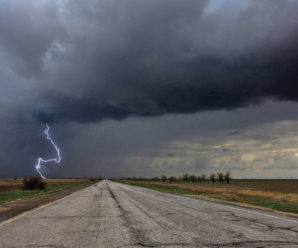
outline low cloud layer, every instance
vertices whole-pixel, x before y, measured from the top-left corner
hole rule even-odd
[[[101,136],[111,147],[96,155],[96,149],[85,150],[79,163],[77,156],[73,161],[71,155],[76,149],[83,150],[81,145],[88,135],[84,129],[108,123],[113,126],[109,120],[136,122],[141,116],[154,126],[137,145],[150,152],[145,156],[158,155],[150,150],[158,143],[163,144],[175,139],[180,140],[190,132],[184,129],[179,136],[172,134],[165,138],[158,130],[159,124],[153,125],[154,120],[172,114],[196,114],[214,112],[214,118],[220,123],[226,110],[232,111],[234,120],[238,118],[239,110],[251,109],[271,98],[271,106],[276,106],[275,101],[282,101],[276,109],[284,109],[285,101],[298,101],[298,48],[298,21],[297,16],[298,2],[294,0],[275,1],[269,0],[224,1],[192,0],[131,0],[120,2],[115,0],[67,1],[42,1],[0,0],[1,5],[0,14],[0,126],[4,132],[0,136],[5,142],[0,145],[0,165],[4,168],[2,176],[15,174],[20,163],[27,164],[17,174],[31,173],[29,168],[39,154],[47,153],[49,147],[42,143],[42,124],[46,121],[57,125],[56,133],[67,151],[66,158],[75,165],[88,160],[92,168],[85,171],[76,170],[75,174],[88,175],[94,172],[97,164],[108,175],[125,175],[126,166],[115,166],[125,160],[135,148],[132,144],[125,149],[125,143],[131,138],[117,131],[118,137],[113,142]],[[284,112],[282,116],[270,117],[268,121],[258,121],[262,125],[266,122],[280,122],[295,118],[294,106],[291,113]],[[226,122],[231,138],[241,133],[232,120]],[[112,161],[103,159],[109,152],[114,159],[117,155],[120,159],[108,168],[102,166]],[[206,115],[202,115],[209,130],[215,130]],[[168,161],[177,161],[177,156],[168,150]],[[247,126],[258,124],[251,114]],[[8,160],[13,155],[12,151],[18,152],[17,161]],[[71,147],[68,141],[73,135],[78,137]],[[156,131],[156,142],[147,142]],[[211,166],[211,159],[204,159],[204,166]],[[174,125],[180,126],[183,121],[179,119]],[[52,175],[68,175],[66,171]],[[119,127],[126,124],[122,121],[117,128],[127,133]],[[130,136],[136,138],[136,132],[130,132]],[[154,171],[149,165],[144,166],[149,170]]]

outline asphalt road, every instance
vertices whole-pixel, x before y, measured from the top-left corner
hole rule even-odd
[[[95,247],[105,247],[109,248],[118,247],[298,247],[298,219],[290,218],[265,212],[252,210],[174,195],[157,192],[147,189],[119,184],[108,181],[104,181],[85,189],[84,189],[36,210],[22,215],[0,224],[0,247],[18,248],[23,247],[78,247],[82,248]]]

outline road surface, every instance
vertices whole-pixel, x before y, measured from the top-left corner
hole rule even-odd
[[[66,247],[76,248],[103,247],[109,248],[120,247],[298,247],[298,219],[285,217],[265,212],[246,209],[175,195],[157,192],[147,189],[120,184],[109,181],[103,181],[90,187],[77,192],[34,211],[22,215],[5,222],[0,223],[0,247],[8,248],[33,247],[51,248]]]

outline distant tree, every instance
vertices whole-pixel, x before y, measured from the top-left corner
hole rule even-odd
[[[154,181],[159,182],[160,180],[160,178],[159,177],[155,177],[151,179]]]
[[[187,173],[183,175],[182,180],[184,182],[188,182],[189,180],[189,175]]]
[[[217,175],[218,181],[221,183],[225,182],[224,181],[224,174],[220,172],[218,172]]]
[[[207,175],[203,174],[201,176],[202,183],[203,181],[205,184],[206,180],[206,176]]]
[[[231,177],[230,178],[231,173],[227,171],[226,172],[224,176],[224,179],[228,185],[230,183]]]
[[[212,183],[214,184],[216,180],[216,176],[213,172],[212,174],[210,174],[209,178]]]
[[[193,183],[197,182],[196,181],[196,177],[197,179],[196,175],[193,174],[189,176],[189,181],[191,181]]]
[[[162,182],[166,182],[167,178],[167,176],[165,175],[163,175],[161,176]]]
[[[172,176],[171,175],[168,179],[170,183],[174,183],[176,181],[176,177]]]
[[[200,183],[202,182],[202,180],[201,176],[197,176],[197,177],[196,181]]]
[[[178,183],[181,183],[182,181],[182,177],[178,177],[177,180]]]

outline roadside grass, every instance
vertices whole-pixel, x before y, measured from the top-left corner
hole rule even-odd
[[[245,182],[246,188],[233,188],[217,187],[213,184],[211,187],[198,185],[182,184],[174,184],[160,183],[147,181],[143,182],[139,181],[117,180],[119,182],[127,184],[134,186],[138,186],[147,188],[161,192],[177,194],[181,195],[198,196],[202,196],[205,198],[221,200],[223,201],[236,203],[252,205],[271,209],[283,212],[298,214],[298,194],[288,193],[282,193],[277,191],[273,192],[272,190],[261,190],[260,188],[256,189],[255,188],[255,182],[252,182],[252,189],[249,188],[249,181]],[[278,188],[276,182],[277,181],[272,180],[273,186],[267,185],[266,187],[271,189],[274,188]],[[280,184],[284,185],[285,181]],[[263,181],[261,184],[263,187]]]
[[[51,194],[67,190],[75,188],[82,188],[90,185],[96,183],[95,181],[91,181],[84,179],[52,179],[46,180],[47,184],[47,188],[40,190],[39,189],[33,190],[22,190],[22,180],[13,180],[9,179],[7,180],[1,180],[0,187],[0,205],[4,203],[16,200],[23,199],[33,198],[38,196]]]
[[[293,213],[298,214],[298,202],[286,200],[280,200],[272,199],[264,197],[241,195],[242,199],[244,199],[248,204],[253,205],[264,207],[283,212]]]

